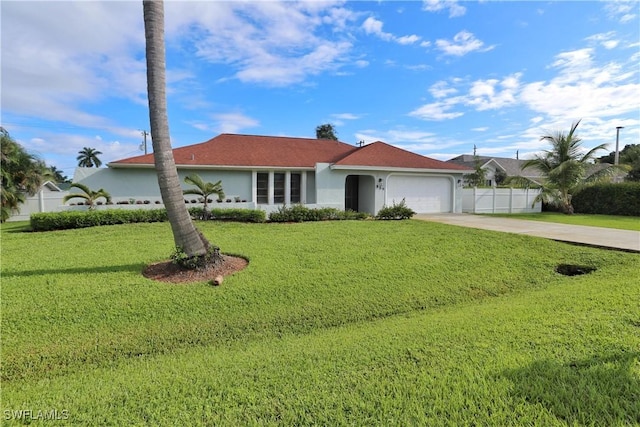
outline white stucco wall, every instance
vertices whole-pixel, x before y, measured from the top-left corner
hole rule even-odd
[[[359,188],[359,210],[375,214],[388,202],[387,183],[390,176],[399,173],[380,170],[331,168],[330,163],[317,163],[315,171],[306,171],[306,187],[305,202],[310,207],[332,207],[341,210],[345,210],[345,183],[348,175],[360,175]],[[139,201],[149,200],[152,205],[161,200],[155,170],[151,168],[130,169],[124,168],[78,168],[74,176],[74,182],[80,182],[95,190],[103,188],[111,194],[115,203],[132,199]],[[221,180],[227,198],[238,198],[248,201],[242,206],[259,208],[269,212],[277,209],[279,205],[261,204],[255,203],[255,171],[247,170],[200,170],[178,169],[183,189],[191,187],[184,182],[184,177],[193,173],[199,174],[204,181],[214,182]],[[443,176],[452,182],[452,188],[453,212],[462,212],[462,174],[435,174],[407,173],[416,176]],[[274,169],[271,173],[280,171]],[[191,196],[185,197],[190,200]]]
[[[119,201],[132,199],[139,200],[148,200],[153,203],[161,198],[155,169],[149,168],[132,169],[114,168],[77,168],[74,174],[73,182],[81,183],[93,190],[102,188],[111,194],[114,203]],[[213,171],[201,170],[178,169],[182,189],[194,188],[184,182],[184,178],[191,174],[196,173],[206,182],[216,182],[221,179],[223,189],[227,198],[239,197],[244,200],[251,201],[251,171],[237,171],[217,170]],[[79,190],[70,189],[74,192],[80,192]],[[193,196],[186,196],[187,200]]]

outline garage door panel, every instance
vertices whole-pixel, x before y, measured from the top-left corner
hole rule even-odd
[[[387,196],[388,204],[397,203],[404,199],[408,207],[419,213],[431,213],[452,212],[452,184],[450,178],[438,177],[430,177],[395,175],[389,178],[387,188]]]

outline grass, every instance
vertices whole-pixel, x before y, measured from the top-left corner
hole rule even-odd
[[[543,212],[541,213],[505,214],[491,214],[491,216],[540,221],[577,225],[591,226],[636,231],[640,231],[640,218],[629,216],[603,215],[585,214],[580,214],[566,215],[561,213],[549,212]]]
[[[160,284],[139,275],[146,264],[167,258],[172,249],[169,224],[142,224],[45,233],[19,233],[20,224],[2,226],[2,413],[7,410],[64,411],[71,425],[556,425],[640,425],[640,284],[637,280],[639,255],[574,246],[537,238],[461,228],[419,221],[388,222],[365,221],[288,224],[201,223],[202,232],[229,253],[242,254],[250,259],[249,268],[226,279],[223,286]],[[564,277],[553,271],[559,263],[580,263],[598,268],[591,275]]]

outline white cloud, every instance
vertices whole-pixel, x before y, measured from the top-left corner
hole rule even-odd
[[[548,68],[555,72],[555,76],[545,81],[522,82],[523,73],[516,73],[500,78],[479,79],[472,81],[452,78],[447,81],[436,82],[429,90],[437,102],[428,103],[410,112],[410,116],[426,120],[443,120],[454,119],[464,114],[463,106],[471,106],[475,111],[498,110],[507,107],[523,107],[537,115],[530,122],[535,125],[540,122],[551,123],[558,120],[585,118],[596,119],[613,118],[638,111],[638,101],[640,94],[639,72],[632,58],[625,64],[613,62],[596,64],[596,49],[591,47],[558,53]],[[593,36],[589,41],[605,41],[611,34]]]
[[[325,72],[335,72],[351,60],[348,56],[352,46],[348,37],[341,34],[346,24],[357,16],[342,8],[340,2],[301,2],[297,3],[277,2],[168,2],[167,7],[167,22],[169,38],[184,45],[185,50],[195,50],[195,54],[207,62],[225,64],[234,70],[232,77],[243,82],[256,83],[272,86],[285,86],[304,82],[310,76]]]
[[[342,120],[356,120],[361,118],[361,116],[356,114],[350,113],[340,113],[336,114],[332,114],[331,116],[337,119]]]
[[[144,47],[140,6],[126,2],[100,3],[90,2],[42,2],[36,8],[32,2],[8,2],[2,4],[2,74],[3,84],[2,99],[3,109],[12,113],[61,121],[75,125],[104,127],[110,124],[108,118],[86,113],[82,105],[115,97],[138,101],[146,92],[144,64],[133,56],[133,52]]]
[[[637,110],[640,97],[640,84],[637,79],[638,73],[626,73],[620,64],[610,63],[599,66],[595,65],[593,59],[595,52],[590,48],[586,48],[558,54],[551,67],[558,70],[557,76],[547,82],[541,81],[524,85],[521,94],[521,101],[531,110],[552,117],[608,117],[629,113]]]
[[[383,26],[383,22],[372,17],[368,17],[364,22],[362,26],[366,34],[374,35],[385,41],[393,41],[399,44],[406,45],[413,44],[420,40],[420,37],[416,35],[411,35],[398,37],[390,33],[385,32],[382,30]]]
[[[458,3],[457,0],[423,0],[423,9],[430,12],[438,12],[444,10],[448,10],[450,18],[462,16],[466,13],[466,8]]]
[[[375,35],[383,40],[389,41],[393,39],[393,34],[382,31],[383,22],[372,17],[369,17],[363,22],[362,27],[365,31],[365,33],[371,35]]]
[[[467,99],[465,102],[466,105],[473,106],[478,111],[497,109],[516,104],[517,100],[517,95],[519,88],[519,82],[520,74],[516,74],[507,77],[500,81],[496,79],[482,80],[478,80],[472,83]]]
[[[410,112],[408,116],[416,117],[423,120],[434,121],[439,121],[457,118],[463,115],[465,113],[459,111],[455,112],[450,111],[458,102],[456,98],[452,98],[446,101],[445,101],[426,104]]]
[[[485,132],[490,128],[488,127],[475,127],[477,128],[473,128],[470,130],[477,132]]]
[[[213,118],[217,121],[213,127],[218,133],[237,133],[241,130],[248,128],[251,128],[259,126],[259,122],[252,118],[239,113],[223,113],[219,114],[214,114]]]
[[[413,44],[420,40],[420,37],[415,35],[411,35],[409,36],[405,36],[396,38],[396,40],[399,44],[406,45]]]
[[[591,41],[597,43],[610,50],[616,48],[620,44],[620,40],[613,39],[616,35],[616,31],[611,31],[606,33],[600,33],[586,38],[587,41]]]
[[[429,88],[429,92],[431,93],[434,98],[443,98],[456,93],[457,89],[450,86],[448,82],[444,81],[440,81],[435,83]]]
[[[626,23],[631,21],[636,18],[638,9],[638,2],[634,0],[626,1],[617,0],[619,1],[609,1],[605,3],[605,10],[610,18],[617,20],[621,23]]]
[[[357,120],[361,118],[363,116],[351,113],[338,113],[336,114],[331,114],[331,117],[334,125],[339,126],[343,126],[347,120],[348,121]]]
[[[472,33],[463,30],[455,35],[452,41],[444,39],[438,39],[435,43],[438,49],[446,55],[458,56],[462,56],[474,51],[480,51],[484,52],[493,49],[493,46],[485,47],[483,49],[484,44],[482,41],[477,39]]]

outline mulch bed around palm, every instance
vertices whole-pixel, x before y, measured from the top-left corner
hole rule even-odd
[[[171,283],[189,283],[211,281],[219,275],[225,277],[243,269],[248,265],[248,261],[241,257],[226,255],[222,255],[222,262],[214,266],[196,270],[188,270],[182,269],[171,261],[155,263],[147,266],[143,272],[144,277],[154,280]]]

